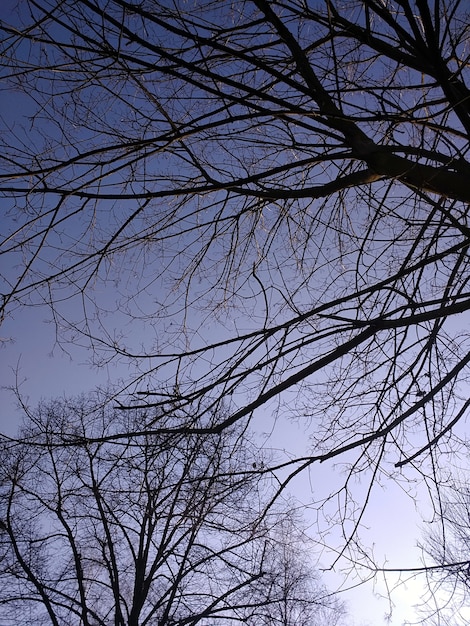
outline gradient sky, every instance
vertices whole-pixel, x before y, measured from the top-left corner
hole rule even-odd
[[[97,385],[115,384],[119,379],[127,380],[129,373],[128,365],[111,364],[93,368],[89,363],[89,352],[79,347],[68,347],[68,354],[55,342],[55,332],[47,308],[38,306],[14,311],[4,323],[1,330],[0,373],[2,384],[0,424],[4,434],[13,435],[22,418],[14,394],[7,389],[19,382],[20,392],[32,408],[41,399],[73,395],[93,389]],[[420,566],[420,552],[415,547],[420,535],[419,520],[414,501],[390,480],[385,486],[375,486],[371,504],[363,521],[363,534],[368,545],[373,545],[377,561],[390,568]],[[387,623],[393,626],[401,626],[405,619],[413,619],[412,605],[419,601],[423,590],[419,581],[410,580],[393,593],[392,599],[396,605],[391,620],[386,622],[384,617],[388,610],[388,602],[377,596],[386,595],[386,586],[378,579],[375,585],[369,583],[344,593],[355,626],[365,625],[376,626]],[[341,478],[334,463],[326,463],[312,468],[291,485],[292,492],[300,501],[308,506],[312,499],[320,497],[322,491],[331,491]],[[287,458],[297,447],[302,448],[305,438],[304,433],[289,422],[280,419],[269,438],[259,433],[265,445],[279,450],[280,458]],[[4,129],[15,130],[19,124],[27,126],[28,102],[20,93],[0,91],[0,107]],[[339,580],[336,576],[325,571],[324,582],[333,589]],[[272,421],[268,406],[264,411],[266,417],[256,422],[258,428],[264,422],[270,430]],[[332,556],[324,552],[321,563],[327,568],[332,561]],[[15,268],[2,266],[2,273],[9,275],[15,273]],[[8,6],[15,3],[10,1],[3,7],[4,19],[8,19]],[[3,222],[2,231],[7,232],[11,225]],[[417,493],[425,507],[425,493]],[[306,522],[313,513],[306,508]],[[353,586],[358,581],[350,578],[347,584]],[[393,588],[394,576],[389,577]],[[149,342],[153,341],[153,336],[149,333]]]

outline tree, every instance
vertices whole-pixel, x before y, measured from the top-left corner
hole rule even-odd
[[[444,488],[441,487],[439,504],[440,508],[426,533],[422,548],[427,565],[425,569],[428,577],[429,600],[426,605],[424,623],[432,623],[438,626],[458,626],[467,624],[469,619],[470,565],[469,549],[470,543],[470,491],[467,476],[462,473],[459,478],[448,479]]]
[[[309,436],[305,455],[292,459],[292,475],[315,462],[338,459],[373,482],[380,476],[405,472],[407,465],[426,475],[434,471],[458,421],[466,414],[470,401],[458,393],[468,379],[469,339],[461,314],[469,311],[469,174],[470,92],[468,88],[469,9],[459,0],[327,0],[162,2],[114,0],[28,0],[3,23],[2,74],[8,88],[23,94],[29,124],[4,135],[2,190],[12,223],[1,250],[13,260],[3,288],[5,316],[26,305],[49,306],[63,345],[78,342],[90,350],[95,363],[121,358],[135,372],[120,399],[122,407],[142,406],[172,412],[171,396],[188,418],[172,427],[187,435],[207,432],[206,413],[225,403],[229,415],[209,427],[214,434],[242,420],[278,411],[303,420]],[[353,535],[363,514],[345,505]]]
[[[323,590],[325,595],[320,603],[317,599],[318,595],[318,575],[312,567],[311,555],[306,549],[310,542],[304,533],[298,533],[298,524],[294,523],[289,514],[274,528],[274,540],[267,548],[265,555],[267,563],[265,584],[272,595],[281,600],[270,605],[267,611],[258,611],[256,615],[256,624],[263,626],[300,626],[304,624],[340,626],[343,622],[344,612],[334,595]],[[264,585],[258,589],[254,586],[254,602],[264,607],[263,597],[267,594]]]
[[[17,623],[105,625],[200,624],[316,624],[325,611],[330,620],[338,620],[343,611],[339,603],[321,587],[311,568],[306,570],[307,559],[293,558],[298,534],[289,509],[267,508],[272,490],[265,476],[252,468],[252,459],[261,457],[241,431],[192,437],[147,435],[146,430],[151,416],[140,411],[123,414],[105,405],[98,409],[88,398],[71,401],[56,401],[41,405],[30,417],[24,428],[22,444],[4,445],[1,478],[1,508],[0,617]],[[278,605],[309,609],[309,619],[301,622],[290,618],[280,622],[270,617]],[[118,442],[88,443],[88,438],[99,438],[124,428],[142,433]],[[288,589],[274,581],[283,573],[298,577]],[[289,532],[289,547],[283,546],[284,532]]]

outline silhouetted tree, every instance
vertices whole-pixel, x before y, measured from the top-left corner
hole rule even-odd
[[[350,464],[350,475],[365,474],[371,482],[409,464],[427,476],[439,462],[439,454],[470,405],[458,392],[469,376],[470,348],[465,314],[469,314],[470,166],[469,14],[467,4],[458,0],[276,0],[228,1],[24,0],[2,22],[1,74],[18,111],[7,113],[10,131],[1,135],[3,207],[9,218],[1,252],[9,262],[2,288],[5,316],[26,305],[49,306],[61,341],[87,346],[97,364],[122,359],[134,373],[124,389],[136,394],[120,398],[124,407],[153,407],[170,416],[176,405],[186,418],[152,425],[155,435],[168,429],[190,436],[211,431],[214,435],[242,420],[278,411],[304,420],[309,435],[303,456],[292,458],[292,474],[318,461],[337,459]],[[350,480],[337,519],[347,518],[352,536],[358,530],[363,508],[350,506]],[[228,411],[223,420],[207,423],[207,411],[218,412],[222,402]]]
[[[435,518],[428,528],[423,545],[428,583],[429,597],[423,610],[425,616],[423,622],[439,626],[464,626],[469,622],[470,578],[470,493],[467,477],[462,473],[458,479],[447,480],[444,488],[441,487]]]
[[[141,411],[123,414],[108,407],[95,408],[90,400],[48,402],[31,414],[22,434],[23,444],[3,444],[0,486],[0,619],[17,623],[66,625],[127,625],[264,624],[317,625],[326,613],[330,622],[344,614],[340,604],[319,583],[304,554],[301,560],[298,544],[301,537],[288,510],[268,506],[272,489],[267,478],[252,469],[252,459],[260,456],[240,430],[217,435],[149,435],[145,432],[154,417]],[[87,442],[126,429],[141,433],[118,441]],[[288,615],[281,623],[274,616],[288,606],[309,618],[301,622]],[[279,582],[289,577],[293,580],[288,586]]]

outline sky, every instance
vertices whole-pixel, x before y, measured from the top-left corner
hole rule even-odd
[[[86,361],[86,352],[79,349],[68,355],[56,345],[53,326],[45,320],[39,309],[32,308],[21,311],[14,319],[7,320],[2,329],[3,344],[0,353],[0,378],[3,384],[0,400],[0,426],[3,433],[13,436],[22,418],[15,395],[6,387],[14,387],[18,381],[23,400],[33,409],[40,400],[85,393],[99,385],[105,386],[126,375],[119,367],[110,365],[102,368],[91,367]],[[390,481],[385,487],[375,489],[361,532],[367,544],[373,546],[377,560],[389,568],[421,566],[420,553],[416,546],[420,531],[420,517],[416,510],[415,502]],[[390,606],[387,597],[387,588],[381,577],[358,586],[358,579],[350,576],[342,586],[345,590],[339,595],[346,601],[352,621],[351,626],[378,626],[382,624],[401,626],[408,620],[413,621],[415,605],[425,593],[420,580],[409,579],[394,590],[392,595],[393,611],[389,619]],[[340,469],[331,462],[313,467],[294,481],[288,490],[303,506],[306,525],[312,524],[310,534],[315,537],[315,513],[311,501],[320,497],[321,491],[337,482]],[[291,423],[280,423],[270,434],[259,432],[260,440],[266,448],[275,450],[281,460],[287,460],[295,451],[303,449],[305,434],[302,428]],[[333,560],[331,555],[319,546],[320,562],[324,568],[323,581],[332,590],[342,584],[342,577],[328,570]],[[394,587],[396,578],[393,574],[387,578],[390,589]],[[273,422],[267,412],[266,424]]]
[[[37,306],[15,311],[1,326],[0,377],[2,382],[0,424],[2,432],[13,436],[21,420],[21,414],[14,394],[10,389],[18,384],[22,397],[30,407],[34,407],[41,399],[85,393],[99,385],[106,386],[129,377],[129,365],[120,363],[104,363],[98,366],[89,364],[89,353],[78,346],[68,346],[66,352],[56,341],[54,328],[46,307]],[[420,533],[420,516],[414,500],[390,481],[374,489],[373,497],[362,522],[362,532],[367,544],[373,546],[376,559],[388,568],[421,566],[420,551],[416,546]],[[421,583],[411,578],[394,590],[392,597],[394,603],[393,614],[388,618],[389,607],[386,586],[380,579],[356,587],[358,580],[350,577],[345,585],[355,588],[343,593],[355,626],[377,626],[381,624],[400,626],[407,620],[413,621],[413,607],[425,592]],[[323,491],[329,491],[342,478],[339,467],[332,462],[313,467],[293,482],[290,488],[305,510],[306,523],[314,529],[314,508],[311,501],[319,499]],[[267,406],[262,418],[257,421],[258,435],[265,446],[277,450],[281,460],[287,458],[305,443],[305,432],[286,420],[279,419],[271,432],[272,417]],[[0,107],[5,126],[11,129],[21,121],[25,122],[28,112],[26,100],[17,93],[3,91],[0,95]],[[324,571],[324,582],[333,589],[339,584],[337,574]],[[323,552],[321,559],[323,567],[328,568],[333,560],[331,554]],[[416,493],[426,515],[426,493]],[[148,338],[139,326],[140,341],[145,342]],[[155,340],[153,328],[148,335],[149,344]],[[259,425],[268,424],[269,435],[265,434]],[[389,585],[394,587],[394,575],[389,577]]]

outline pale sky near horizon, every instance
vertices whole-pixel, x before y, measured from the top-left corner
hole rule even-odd
[[[17,409],[14,395],[3,387],[16,385],[15,370],[18,365],[21,391],[32,409],[42,399],[75,395],[92,390],[97,385],[107,385],[126,373],[113,366],[99,370],[86,365],[85,353],[78,350],[72,359],[54,345],[53,326],[44,322],[44,316],[39,309],[31,308],[20,312],[16,319],[7,320],[2,330],[2,338],[14,337],[13,341],[3,343],[0,353],[0,375],[2,382],[0,427],[5,434],[13,436],[21,419],[21,412]],[[390,483],[384,488],[376,487],[363,524],[363,534],[369,546],[374,544],[375,557],[387,567],[420,567],[420,552],[415,548],[419,535],[419,519],[411,498],[403,494],[397,486]],[[405,619],[412,621],[414,614],[413,605],[419,602],[423,589],[419,581],[411,581],[395,590],[392,597],[395,607],[390,621],[384,619],[390,607],[385,597],[387,589],[379,577],[375,583],[370,582],[340,594],[347,604],[354,626],[377,626],[381,625],[402,626]],[[309,503],[319,494],[316,486],[326,487],[337,470],[334,464],[315,465],[292,483],[289,490],[301,503],[306,504],[305,519],[309,524]],[[287,423],[276,428],[264,444],[279,451],[280,458],[286,459],[303,445],[305,436],[301,429],[292,424]],[[323,573],[323,582],[333,590],[339,583],[340,577],[327,571]],[[267,431],[270,427],[270,415],[254,423],[259,429],[264,423]],[[331,566],[332,556],[325,553],[321,560],[323,567]],[[358,582],[350,578],[344,587],[352,586]]]

